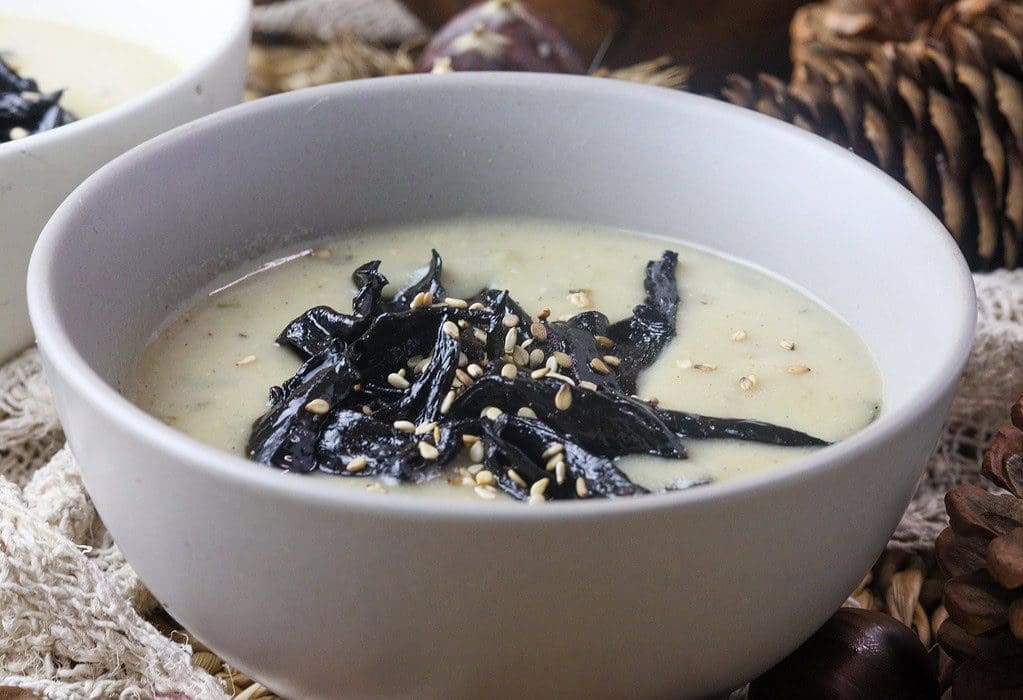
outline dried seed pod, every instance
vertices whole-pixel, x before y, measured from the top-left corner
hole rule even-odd
[[[517,71],[571,73],[581,74],[586,70],[576,51],[558,29],[516,0],[491,0],[470,7],[454,17],[434,35],[423,51],[416,65],[418,72],[481,71]]]
[[[885,614],[869,610],[842,608],[799,648],[750,685],[748,700],[764,700],[780,698],[791,700],[826,698],[837,700],[858,700],[862,698],[938,699],[939,687],[926,648],[909,628]]]

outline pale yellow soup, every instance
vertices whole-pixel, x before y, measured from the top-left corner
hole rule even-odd
[[[70,24],[25,16],[0,14],[0,55],[24,77],[35,79],[41,92],[64,91],[60,104],[80,118],[96,114],[134,98],[168,80],[181,70],[174,60],[150,48],[113,35]]]
[[[444,257],[444,283],[451,295],[469,297],[485,287],[505,289],[532,315],[546,306],[556,318],[581,311],[569,290],[587,289],[594,308],[618,321],[644,298],[643,282],[646,263],[669,249],[680,253],[677,274],[681,299],[676,337],[639,380],[640,396],[657,398],[663,407],[716,416],[757,419],[791,427],[831,441],[841,440],[867,425],[878,413],[882,392],[881,378],[869,351],[848,325],[818,302],[779,279],[732,260],[673,241],[588,225],[521,219],[447,221],[346,235],[299,251],[288,251],[251,263],[222,277],[168,324],[145,350],[130,394],[139,405],[168,424],[210,445],[244,457],[252,422],[267,410],[267,389],[293,375],[301,363],[293,353],[273,342],[287,323],[310,307],[323,304],[348,313],[353,293],[352,269],[375,258],[395,287],[421,277],[433,247]],[[734,440],[686,440],[689,458],[682,461],[631,455],[618,464],[632,480],[653,490],[703,480],[725,481],[767,470],[807,455],[813,448],[785,448]],[[382,484],[375,491],[402,489],[449,498],[478,498],[469,481],[451,473],[426,485]],[[366,487],[368,478],[322,476],[326,484]]]

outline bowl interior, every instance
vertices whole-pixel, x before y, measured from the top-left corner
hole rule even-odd
[[[697,97],[607,80],[555,76],[479,75],[417,76],[329,86],[276,97],[229,110],[159,137],[105,167],[71,196],[50,222],[33,256],[29,293],[37,332],[55,351],[80,355],[91,370],[115,386],[131,372],[140,351],[171,312],[225,267],[293,238],[323,235],[372,226],[469,215],[523,215],[598,223],[691,241],[757,263],[807,289],[847,320],[873,351],[884,380],[884,410],[878,424],[901,419],[938,395],[958,370],[968,348],[974,314],[972,284],[961,255],[937,220],[903,189],[878,170],[818,138],[756,114]]]

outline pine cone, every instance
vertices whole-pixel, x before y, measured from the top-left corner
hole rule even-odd
[[[790,82],[763,74],[754,81],[735,75],[721,94],[730,101],[785,120],[835,141],[878,165],[905,184],[943,220],[975,270],[1018,266],[1023,245],[1023,5],[1017,0],[831,0],[802,7],[795,15],[791,27],[794,72]]]
[[[988,479],[1009,493],[995,495],[975,485],[959,485],[945,496],[951,525],[936,540],[935,552],[939,566],[948,578],[944,588],[944,603],[949,617],[937,631],[941,648],[957,663],[952,678],[952,698],[1023,698],[1023,400],[1022,396],[1011,409],[1012,425],[1000,430],[993,436],[985,453],[982,472]]]

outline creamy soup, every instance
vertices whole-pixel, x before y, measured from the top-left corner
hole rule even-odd
[[[117,106],[172,78],[181,69],[174,61],[151,48],[130,42],[116,36],[68,24],[25,16],[0,15],[0,56],[24,77],[35,79],[41,92],[64,91],[60,104],[80,119]]]
[[[267,389],[293,375],[301,363],[293,352],[273,342],[283,328],[304,310],[322,304],[348,313],[353,293],[352,270],[367,260],[379,260],[394,289],[421,277],[433,247],[444,257],[443,278],[449,294],[468,298],[483,288],[507,289],[530,315],[549,307],[551,321],[594,308],[615,320],[627,317],[642,299],[645,265],[668,249],[679,252],[676,276],[681,301],[677,315],[677,335],[640,376],[635,393],[664,407],[713,416],[755,419],[793,428],[830,441],[842,440],[871,422],[879,410],[882,391],[880,375],[866,346],[841,319],[804,293],[773,276],[729,259],[673,241],[587,225],[511,219],[449,221],[348,235],[299,251],[286,251],[223,276],[165,327],[146,350],[129,393],[140,406],[173,427],[209,444],[243,457],[254,420],[267,410]],[[804,456],[816,448],[775,446],[730,440],[686,439],[687,460],[628,455],[617,464],[632,481],[653,490],[755,474]],[[381,492],[402,489],[457,498],[479,498],[471,480],[454,474],[418,486],[390,482],[372,488]],[[372,479],[324,475],[325,482],[364,488]]]

